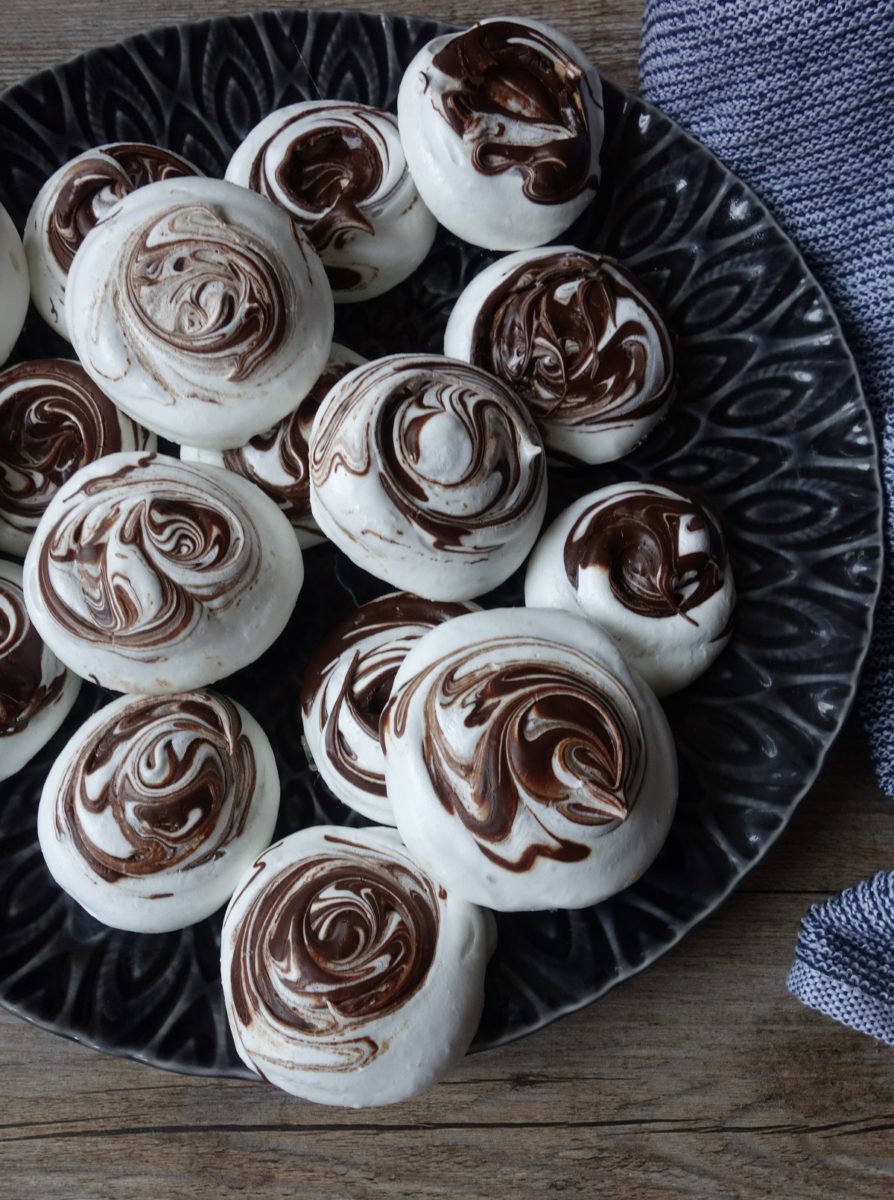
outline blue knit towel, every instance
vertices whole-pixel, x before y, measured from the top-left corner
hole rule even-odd
[[[797,244],[834,302],[855,356],[880,438],[886,496],[894,496],[894,158],[890,149],[894,127],[894,0],[647,0],[641,54],[642,93],[690,130],[757,191]],[[888,872],[812,909],[804,920],[789,987],[803,1002],[894,1045],[894,872]],[[886,517],[888,556],[874,639],[862,684],[861,705],[880,782],[888,795],[894,795],[894,522],[889,502]]]

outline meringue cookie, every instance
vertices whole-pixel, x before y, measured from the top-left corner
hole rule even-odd
[[[525,604],[538,608],[561,608],[595,622],[615,640],[627,660],[660,696],[683,688],[707,669],[729,641],[736,591],[723,534],[716,517],[695,498],[680,489],[646,483],[622,483],[600,489],[576,501],[551,524],[535,548],[528,565],[525,586]]]
[[[46,864],[55,881],[96,919],[113,928],[156,934],[183,928],[209,916],[229,899],[247,868],[272,839],[281,789],[270,741],[252,716],[236,702],[210,692],[185,692],[168,696],[120,697],[94,714],[71,738],[47,775],[38,810],[38,836]]]
[[[617,260],[567,246],[523,251],[498,260],[475,277],[458,298],[445,332],[445,353],[470,362],[498,376],[529,405],[549,449],[584,463],[610,462],[631,450],[662,417],[675,392],[673,343],[662,320],[633,275]]]
[[[304,675],[301,696],[304,735],[312,760],[330,789],[343,802],[376,822],[392,825],[396,822],[386,794],[384,760],[379,737],[379,717],[390,695],[393,678],[412,645],[434,625],[475,610],[475,605],[429,601],[404,592],[386,594],[361,606],[338,624],[312,655]]]
[[[80,680],[69,672],[41,640],[27,613],[22,586],[22,569],[17,564],[0,559],[0,780],[4,780],[22,768],[54,735],[72,708],[80,688]]]
[[[439,221],[462,240],[493,250],[513,250],[544,244],[564,232],[591,201],[598,186],[603,129],[602,88],[599,75],[578,46],[552,28],[536,20],[495,18],[483,21],[463,32],[439,36],[424,46],[407,68],[398,91],[398,119],[407,162],[422,198]]]
[[[506,579],[523,561],[532,546],[544,516],[546,501],[545,461],[539,434],[522,404],[501,382],[467,364],[436,356],[404,354],[385,357],[353,370],[330,391],[314,419],[310,449],[311,507],[319,528],[357,564],[392,585],[430,599],[459,600],[477,597]]]
[[[119,453],[83,467],[57,493],[41,519],[26,557],[24,572],[26,604],[33,623],[57,656],[77,673],[111,689],[127,692],[172,692],[204,686],[254,661],[278,637],[292,612],[303,578],[301,553],[287,519],[258,488],[230,472],[182,462],[159,454]]]
[[[183,461],[196,461],[227,468],[253,482],[275,501],[289,519],[302,549],[307,549],[325,540],[313,518],[310,507],[310,489],[308,459],[308,446],[313,419],[322,401],[333,386],[354,367],[365,363],[365,359],[343,346],[333,343],[325,369],[297,409],[272,428],[253,437],[246,445],[234,450],[220,451],[181,446],[179,455]]]
[[[494,943],[492,916],[440,887],[413,862],[393,829],[316,826],[291,835],[264,852],[248,873],[225,913],[221,945],[221,971],[227,1015],[237,1050],[244,1063],[278,1087],[308,1100],[356,1108],[393,1103],[419,1094],[453,1068],[469,1047],[483,1009],[485,967]]]
[[[48,358],[24,362],[0,372],[0,550],[24,556],[40,517],[59,487],[86,463],[119,451],[155,449],[155,437],[128,418],[99,390],[79,364],[66,359]]]
[[[473,613],[438,626],[416,643],[402,663],[380,724],[387,788],[399,831],[412,855],[451,892],[498,910],[576,908],[597,903],[634,882],[652,862],[665,840],[676,807],[676,754],[668,724],[653,694],[627,666],[610,637],[567,612],[514,608]]]
[[[71,340],[87,372],[122,409],[145,426],[176,442],[216,449],[237,448],[293,411],[324,369],[332,340],[333,312],[331,292],[318,256],[277,206],[249,190],[221,181],[201,178],[152,183],[124,198],[113,212],[86,236],[73,262],[68,281],[68,323]]]
[[[362,104],[336,100],[300,102],[272,112],[254,128],[232,156],[225,179],[258,192],[283,207],[297,227],[306,233],[325,265],[336,303],[376,298],[408,277],[425,258],[435,237],[437,223],[423,203],[408,170],[395,118],[385,111]]]
[[[45,182],[33,204],[26,222],[24,244],[31,276],[31,296],[37,310],[48,324],[64,337],[69,338],[66,317],[66,291],[69,271],[75,255],[88,232],[107,217],[116,204],[126,195],[148,183],[202,174],[190,162],[168,150],[145,143],[111,143],[85,151],[61,167]]]
[[[29,279],[27,262],[21,239],[5,208],[0,203],[0,295],[2,299],[0,306],[0,366],[7,360],[21,332],[27,312],[29,299]]]

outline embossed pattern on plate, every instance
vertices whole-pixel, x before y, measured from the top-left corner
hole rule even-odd
[[[721,513],[730,541],[740,597],[734,640],[710,673],[667,705],[681,756],[681,803],[668,844],[646,877],[609,902],[584,911],[503,916],[476,1048],[492,1047],[589,1002],[620,980],[653,961],[720,901],[775,838],[815,776],[849,706],[869,632],[880,566],[880,495],[873,438],[856,371],[831,308],[797,253],[752,193],[658,110],[608,85],[603,180],[598,200],[563,240],[611,252],[630,264],[647,283],[677,339],[681,395],[669,418],[623,464],[553,473],[551,512],[586,490],[623,478],[662,478],[692,487]],[[221,175],[231,151],[253,124],[274,107],[321,94],[393,107],[402,70],[420,46],[444,28],[432,22],[359,14],[278,11],[164,29],[94,52],[17,85],[0,97],[0,194],[20,228],[43,178],[69,157],[104,140],[145,140],[171,147],[212,175]],[[0,999],[20,1015],[100,1048],[185,1072],[245,1075],[228,1035],[218,977],[219,915],[181,933],[139,936],[104,929],[57,890],[44,867],[34,831],[37,799],[50,763],[66,737],[106,698],[86,684],[76,708],[54,741],[21,773],[0,786]],[[286,634],[262,659],[221,686],[255,713],[274,741],[283,783],[280,835],[314,821],[364,822],[334,799],[306,765],[299,738],[298,690],[307,650],[351,606],[385,590],[329,546],[310,551],[306,587]],[[438,348],[454,297],[490,257],[441,233],[428,259],[408,282],[381,299],[339,313],[337,339],[366,354]],[[32,312],[18,351],[22,358],[65,349]],[[496,592],[493,600],[520,602],[520,577]]]

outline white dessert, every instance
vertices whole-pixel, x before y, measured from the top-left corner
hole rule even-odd
[[[550,525],[538,543],[528,563],[525,586],[525,603],[533,608],[561,608],[593,621],[614,639],[627,660],[660,696],[686,687],[712,664],[729,640],[735,603],[735,587],[722,529],[712,512],[685,491],[649,483],[622,483],[603,488],[577,500]]]
[[[24,325],[29,301],[29,278],[27,262],[21,239],[12,220],[4,207],[0,203],[0,297],[0,366],[8,359]]]
[[[41,519],[24,564],[25,599],[34,625],[57,656],[78,674],[121,692],[174,692],[204,686],[254,661],[281,633],[293,609],[303,580],[302,559],[291,526],[273,502],[252,484],[230,472],[152,454],[125,453],[108,456],[79,470],[56,494]]]
[[[395,118],[389,113],[366,105],[338,100],[314,100],[293,104],[270,113],[251,131],[233,155],[226,172],[227,180],[254,190],[278,204],[313,243],[325,265],[336,303],[376,298],[408,277],[427,255],[436,234],[437,223],[421,199],[408,170]]]
[[[508,911],[585,907],[603,900],[633,883],[652,863],[667,835],[675,809],[677,789],[676,752],[667,721],[652,692],[628,667],[610,637],[582,620],[560,611],[513,608],[472,613],[436,627],[415,644],[399,669],[381,724],[387,789],[401,837],[414,857],[451,892],[494,909]]]
[[[428,877],[410,857],[394,830],[375,827],[356,829],[319,825],[288,836],[263,853],[247,873],[226,911],[221,942],[221,970],[228,1020],[241,1060],[274,1085],[309,1100],[355,1108],[393,1103],[418,1095],[452,1069],[467,1050],[480,1020],[484,995],[484,971],[495,941],[491,915],[459,898]]]
[[[277,206],[251,191],[223,181],[202,178],[152,183],[129,195],[84,240],[72,264],[68,282],[68,325],[72,342],[88,374],[129,415],[158,434],[179,443],[215,449],[237,448],[293,411],[324,369],[332,342],[333,308],[330,288],[317,253]]]
[[[164,696],[121,696],[95,713],[71,738],[48,773],[38,809],[38,835],[46,864],[55,881],[95,918],[110,927],[144,933],[159,933],[184,928],[209,916],[228,900],[246,869],[272,838],[279,804],[279,781],[272,749],[261,727],[241,705],[213,692],[187,692]]]

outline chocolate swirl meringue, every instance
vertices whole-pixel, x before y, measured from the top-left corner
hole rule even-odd
[[[143,932],[158,932],[181,928],[211,914],[229,898],[245,869],[270,841],[277,816],[279,785],[271,746],[255,720],[235,702],[210,692],[186,692],[164,697],[121,697],[98,712],[73,736],[55,763],[42,792],[37,828],[47,866],[60,886],[106,925]]]
[[[78,363],[69,360],[48,358],[24,362],[0,372],[0,550],[24,555],[41,516],[58,488],[85,464],[112,453],[155,448],[155,438],[123,414],[93,383]]]
[[[465,616],[440,626],[417,642],[400,667],[381,725],[387,787],[400,833],[412,854],[446,885],[472,901],[502,910],[582,906],[599,901],[633,880],[657,853],[673,813],[676,792],[674,747],[665,719],[651,693],[629,672],[610,639],[567,613],[499,608]]]
[[[435,38],[417,55],[405,73],[398,97],[400,127],[410,169],[427,204],[444,225],[463,239],[496,251],[539,245],[559,235],[577,217],[595,193],[600,177],[599,158],[603,134],[602,91],[598,74],[577,46],[540,21],[499,18],[482,21],[466,31]]]
[[[307,395],[293,412],[272,428],[256,435],[244,446],[223,452],[184,446],[180,449],[181,460],[202,462],[226,468],[251,481],[273,499],[290,520],[302,549],[307,549],[324,540],[311,514],[308,450],[313,420],[321,403],[333,386],[351,370],[367,361],[349,349],[333,343],[326,367]]]
[[[177,442],[215,449],[235,448],[292,412],[323,371],[331,344],[333,312],[329,287],[316,253],[276,206],[249,191],[221,181],[192,179],[151,184],[128,197],[85,240],[72,267],[69,283],[71,340],[86,370],[123,410],[148,427]]]
[[[29,275],[28,266],[22,243],[15,225],[4,207],[0,203],[0,294],[2,298],[0,305],[0,366],[7,360],[23,328],[29,303]]]
[[[28,762],[56,731],[70,710],[77,695],[79,683],[42,641],[27,612],[22,585],[22,569],[16,564],[0,559],[0,780],[12,775]]]
[[[68,274],[75,256],[87,234],[109,215],[121,199],[149,183],[202,175],[193,165],[179,155],[157,146],[141,143],[110,143],[84,152],[57,170],[41,188],[27,219],[24,242],[31,273],[32,297],[41,316],[63,336],[68,337],[66,314],[66,293]]]
[[[239,1054],[247,1064],[283,1089],[313,1100],[358,1106],[391,1102],[417,1094],[450,1068],[466,1049],[480,1017],[483,998],[483,973],[490,947],[487,915],[447,895],[408,856],[394,831],[374,827],[357,831],[323,826],[304,830],[271,847],[257,861],[227,909],[222,937],[222,977],[229,1020]]]
[[[191,466],[160,455],[114,454],[80,470],[61,488],[43,516],[25,561],[26,595],[34,623],[59,657],[79,673],[116,690],[164,692],[202,686],[252,661],[280,634],[295,602],[303,575],[300,554],[287,521],[268,498],[246,481],[211,467]]]
[[[536,607],[559,607],[586,617],[610,633],[631,663],[660,696],[682,688],[702,673],[718,656],[731,636],[735,589],[722,529],[714,514],[685,490],[649,483],[612,485],[583,497],[558,517],[542,537],[530,559],[526,579],[526,604]]]
[[[523,560],[535,539],[545,511],[546,481],[542,444],[531,419],[510,391],[489,375],[459,361],[424,355],[391,355],[354,370],[331,390],[314,420],[310,449],[311,507],[318,525],[351,559],[381,579],[430,599],[470,599],[501,583]]]
[[[390,696],[393,679],[412,645],[433,626],[474,610],[475,605],[429,601],[407,593],[391,593],[364,604],[337,625],[310,658],[304,677],[301,695],[304,734],[311,757],[330,789],[344,802],[374,821],[394,825],[393,814],[386,793],[383,756],[379,736],[379,718]]]
[[[324,262],[336,301],[343,302],[372,298],[385,292],[411,274],[429,251],[436,232],[436,222],[422,202],[407,168],[394,116],[366,105],[333,100],[302,102],[274,111],[252,130],[231,159],[225,178],[255,191],[282,207],[297,227],[306,233]]]
[[[511,386],[531,408],[548,448],[570,458],[590,463],[609,461],[627,453],[658,421],[675,395],[674,345],[662,320],[632,274],[620,262],[568,246],[541,251],[525,251],[503,258],[481,272],[459,296],[445,332],[445,352],[489,371]]]

